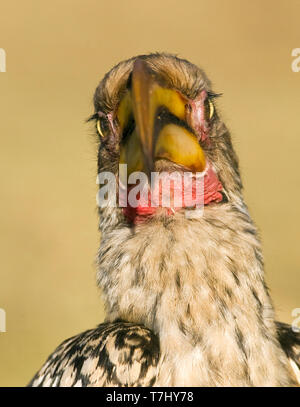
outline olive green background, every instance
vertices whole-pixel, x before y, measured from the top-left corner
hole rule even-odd
[[[262,235],[267,277],[279,318],[292,323],[291,311],[300,306],[299,252],[300,158],[300,73],[291,72],[292,49],[300,47],[300,0],[269,0],[217,0],[206,1],[138,0],[118,1],[74,0],[28,1],[0,0],[0,46],[7,52],[7,73],[0,73],[0,174],[1,178],[0,221],[0,307],[7,312],[7,333],[0,333],[0,386],[24,386],[49,354],[64,339],[94,326],[104,319],[103,307],[95,281],[95,259],[98,243],[96,200],[96,146],[92,127],[83,122],[92,112],[92,96],[99,79],[117,62],[137,54],[158,51],[168,51],[188,59],[204,68],[214,83],[214,90],[224,94],[218,104],[225,122],[231,130],[235,147],[239,155],[247,203]]]

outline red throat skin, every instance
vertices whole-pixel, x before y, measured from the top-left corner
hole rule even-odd
[[[194,175],[191,179],[191,197],[184,194],[184,183],[181,178],[180,182],[172,181],[170,187],[171,203],[170,207],[164,207],[164,213],[168,216],[173,216],[176,212],[186,208],[195,208],[199,205],[207,205],[213,202],[217,203],[223,201],[223,195],[222,193],[223,187],[217,176],[216,172],[211,165],[208,165],[205,171],[203,187],[201,194],[196,194],[196,178]],[[151,206],[151,191],[149,190],[147,199],[140,199],[139,203],[137,207],[132,207],[124,196],[127,206],[122,208],[124,215],[129,223],[136,225],[145,222],[150,217],[156,214],[158,210],[162,208],[162,201],[161,184],[159,184],[159,204],[155,206]],[[174,205],[174,199],[175,193],[180,197],[181,205],[179,206]],[[128,188],[127,197],[131,187],[131,184]]]

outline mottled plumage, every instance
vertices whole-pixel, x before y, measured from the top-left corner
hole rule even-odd
[[[101,241],[98,257],[98,282],[103,294],[107,313],[106,322],[94,330],[88,331],[63,343],[48,360],[32,381],[30,385],[55,386],[109,386],[283,386],[296,385],[299,366],[300,337],[286,325],[276,323],[272,303],[265,283],[261,247],[257,232],[243,199],[237,158],[232,146],[229,132],[220,118],[215,105],[213,115],[194,126],[193,113],[204,112],[204,102],[209,100],[211,106],[214,96],[210,83],[202,70],[184,60],[165,54],[153,54],[136,58],[120,63],[107,74],[96,90],[94,99],[96,119],[103,118],[98,160],[98,172],[110,171],[117,175],[123,136],[114,118],[121,100],[141,74],[145,75],[151,86],[154,80],[162,86],[180,93],[188,105],[185,122],[169,114],[162,117],[188,129],[197,139],[206,157],[222,186],[223,201],[211,201],[205,208],[202,217],[187,217],[185,208],[171,215],[163,208],[158,208],[156,212],[137,224],[130,223],[120,207],[99,208]],[[156,171],[180,169],[178,163],[159,158],[153,163]]]
[[[82,333],[63,342],[53,353],[28,385],[35,387],[51,387],[59,386],[63,387],[86,386],[94,387],[101,386],[117,386],[121,387],[132,386],[155,386],[159,356],[159,340],[152,332],[141,325],[133,324],[120,321],[112,323],[104,323],[95,328]],[[290,326],[278,322],[279,341],[286,353],[295,363],[295,370],[300,368],[300,335],[293,333]]]
[[[291,326],[285,323],[277,322],[277,332],[280,343],[283,349],[287,356],[292,367],[293,372],[299,385],[300,383],[300,332],[293,331]]]
[[[76,386],[151,386],[155,382],[157,365],[159,357],[159,343],[157,337],[148,329],[139,325],[120,321],[112,323],[103,323],[95,329],[89,330],[63,342],[49,358],[38,374],[32,380],[29,386],[42,386],[46,387],[57,386],[67,387]]]

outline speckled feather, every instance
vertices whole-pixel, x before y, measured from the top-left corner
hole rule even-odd
[[[159,343],[157,337],[148,329],[140,325],[119,321],[112,323],[103,323],[96,328],[82,333],[63,342],[48,359],[41,370],[33,378],[29,385],[35,387],[50,387],[113,386],[152,386],[156,378],[156,373],[159,356]]]
[[[113,323],[103,323],[96,328],[86,331],[63,342],[49,357],[41,369],[30,382],[28,386],[33,387],[82,387],[115,386],[121,387],[132,386],[153,386],[156,382],[158,365],[160,356],[158,339],[151,331],[140,325],[117,321]],[[289,325],[277,322],[279,340],[288,357],[295,363],[296,367],[300,370],[300,334],[292,331]]]

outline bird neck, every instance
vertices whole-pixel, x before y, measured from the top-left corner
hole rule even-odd
[[[162,383],[173,385],[221,385],[227,383],[234,385],[283,385],[286,379],[286,360],[279,346],[276,336],[273,309],[264,281],[261,251],[255,228],[247,213],[228,204],[206,207],[201,219],[187,219],[180,212],[171,217],[159,218],[132,228],[120,224],[119,227],[107,228],[103,234],[99,255],[98,282],[103,292],[108,320],[120,319],[143,324],[154,331],[159,337],[163,363],[159,373]],[[270,365],[277,367],[270,372]]]

